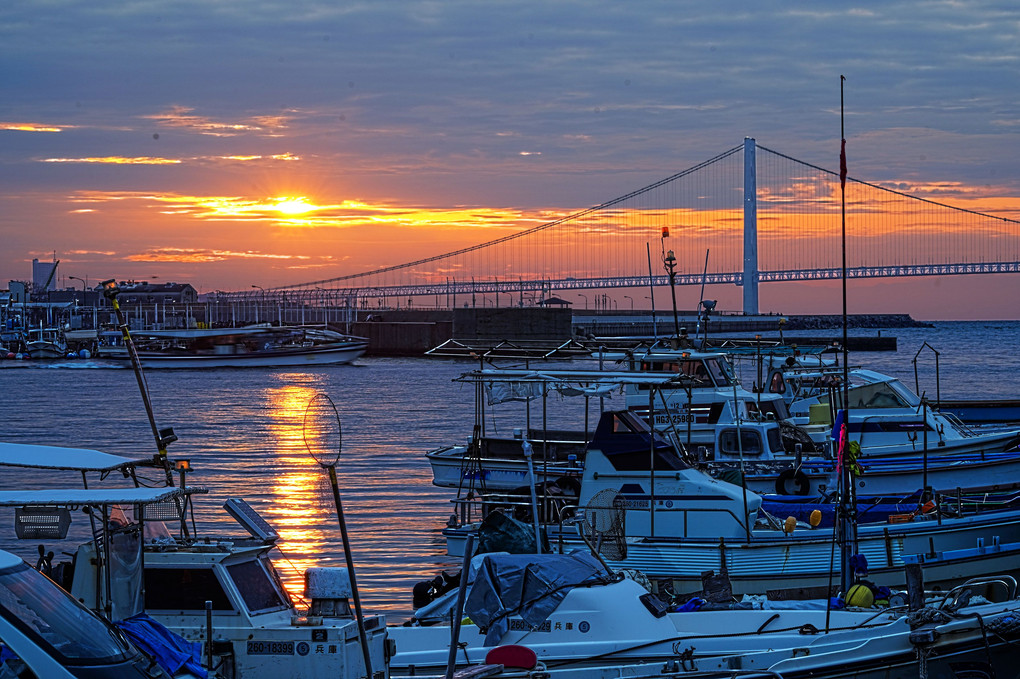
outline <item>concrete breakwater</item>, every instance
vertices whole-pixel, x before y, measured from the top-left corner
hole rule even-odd
[[[676,322],[671,314],[659,313],[653,318],[650,312],[613,312],[595,313],[557,309],[525,308],[471,308],[447,310],[396,310],[374,313],[369,319],[352,324],[350,332],[369,338],[370,344],[369,355],[418,356],[447,340],[477,340],[482,344],[518,340],[564,342],[574,338],[667,337],[674,334],[677,323],[694,335],[698,321],[694,313],[678,314]],[[838,315],[764,315],[752,316],[722,314],[709,318],[710,335],[721,336],[737,333],[760,333],[763,339],[779,339],[780,332],[799,330],[837,330],[842,327],[842,317]],[[904,314],[868,314],[848,316],[849,328],[876,328],[876,336],[851,337],[851,350],[896,350],[896,338],[881,333],[882,328],[931,327]],[[797,337],[801,344],[829,344],[842,338],[837,331],[814,337]]]

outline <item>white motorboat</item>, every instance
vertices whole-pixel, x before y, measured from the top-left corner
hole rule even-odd
[[[49,679],[66,679],[100,677],[112,679],[167,679],[170,675],[130,643],[117,628],[97,616],[16,555],[0,550],[0,677],[33,677]],[[172,674],[180,679],[197,676],[186,667]]]
[[[605,412],[588,447],[580,490],[579,515],[571,525],[547,525],[549,541],[554,548],[567,551],[602,542],[612,567],[637,569],[652,577],[669,581],[680,591],[693,591],[701,586],[701,573],[727,571],[735,592],[744,593],[791,589],[829,591],[835,535],[833,529],[786,522],[766,516],[757,522],[761,496],[710,477],[676,455],[672,446],[659,437],[651,438],[646,423],[629,411]],[[935,511],[917,511],[858,527],[856,551],[865,557],[877,582],[892,587],[901,585],[904,559],[920,553],[934,556],[945,551],[987,546],[979,560],[936,563],[929,570],[928,581],[946,586],[986,572],[1011,572],[1017,569],[1016,555],[1000,546],[1020,541],[1020,508],[951,515],[949,505],[938,504]],[[445,531],[450,555],[462,554],[466,535],[477,530],[477,523],[463,521],[464,511]],[[611,534],[591,534],[591,512],[598,512],[614,528]]]
[[[188,529],[193,497],[206,491],[198,487],[123,487],[124,479],[134,479],[146,462],[92,450],[0,443],[0,466],[68,470],[122,480],[119,488],[92,482],[87,487],[0,491],[0,507],[15,507],[19,538],[52,541],[61,538],[72,520],[70,509],[85,509],[93,539],[78,545],[72,561],[46,565],[53,578],[76,598],[111,620],[121,620],[143,611],[189,641],[201,642],[206,665],[223,678],[307,679],[313,677],[357,679],[366,675],[359,625],[349,605],[353,592],[346,568],[314,568],[306,571],[306,595],[312,602],[308,611],[297,610],[268,556],[279,536],[243,500],[230,500],[225,507],[248,533],[245,537],[222,535],[198,536]],[[384,616],[364,616],[364,632],[374,677],[385,677],[388,652]]]
[[[534,478],[539,482],[551,482],[564,477],[578,477],[583,468],[590,420],[597,420],[607,398],[622,394],[628,407],[646,418],[650,403],[659,405],[675,397],[676,392],[695,392],[690,377],[676,372],[620,371],[581,369],[564,370],[482,369],[463,374],[456,380],[476,385],[476,419],[472,435],[467,444],[446,446],[426,453],[433,471],[433,483],[439,486],[471,490],[510,490],[527,485],[529,477],[523,443],[529,440],[534,450]],[[780,473],[791,466],[796,460],[780,422],[773,417],[761,417],[746,410],[746,403],[735,409],[724,397],[723,391],[711,386],[704,397],[714,403],[712,422],[700,422],[695,448],[684,446],[692,431],[690,418],[685,419],[687,426],[678,426],[667,418],[662,421],[662,428],[676,445],[706,460],[714,457],[722,470],[728,462],[742,459],[770,463],[768,482],[774,486]],[[494,436],[486,432],[485,408],[501,402],[546,399],[550,396],[584,397],[584,425],[574,431],[534,427],[514,428],[512,435]],[[642,409],[633,407],[634,394],[639,394],[646,406]],[[600,402],[596,408],[591,405],[596,399]]]
[[[416,612],[414,626],[390,629],[398,651],[390,663],[393,675],[419,675],[444,671],[452,639],[457,640],[456,667],[469,668],[499,662],[520,662],[520,673],[541,672],[543,676],[564,678],[683,677],[846,677],[933,676],[961,676],[960,671],[1015,672],[1015,645],[1020,629],[1020,602],[1016,598],[1016,581],[1008,577],[989,577],[925,599],[920,590],[891,597],[889,606],[829,608],[826,602],[776,602],[757,597],[740,602],[693,600],[682,606],[658,600],[634,579],[615,577],[587,555],[577,552],[566,556],[488,554],[474,558],[466,581],[463,613],[457,608],[458,589]]]
[[[648,405],[678,400],[691,380],[675,372],[572,370],[483,369],[466,373],[456,379],[475,385],[476,417],[471,438],[465,445],[448,445],[427,453],[435,485],[460,489],[462,493],[520,489],[528,485],[529,474],[523,443],[529,441],[534,450],[532,474],[538,484],[579,477],[585,462],[588,422],[597,418],[598,410],[589,403],[622,391],[631,410],[647,419]],[[719,477],[742,484],[759,494],[823,496],[835,490],[835,461],[828,443],[814,454],[785,437],[782,423],[752,407],[754,400],[742,400],[732,382],[729,389],[708,388],[716,415],[714,423],[703,425],[698,441],[713,436],[712,446],[686,447],[688,457],[705,462],[707,470]],[[880,455],[868,446],[858,458],[857,494],[866,495],[904,495],[925,487],[941,492],[1001,491],[1020,486],[1020,436],[1004,439],[996,434],[994,446],[976,451],[938,445],[934,437],[926,449],[922,435],[913,454]],[[584,425],[572,431],[531,427],[514,428],[500,437],[487,432],[486,408],[505,401],[548,400],[549,395],[585,395]],[[671,441],[682,448],[692,422],[677,426],[667,418],[659,422]],[[723,371],[718,355],[695,359],[704,367],[708,363]],[[643,409],[633,406],[638,398],[646,404]],[[825,425],[825,436],[831,436],[832,425]]]
[[[181,368],[186,369],[232,367],[283,367],[350,363],[364,354],[368,347],[367,339],[318,328],[298,326],[292,327],[279,327],[260,325],[240,328],[140,331],[131,334],[142,366],[147,369]],[[112,360],[128,365],[129,355],[126,346],[120,343],[99,345],[97,357]]]

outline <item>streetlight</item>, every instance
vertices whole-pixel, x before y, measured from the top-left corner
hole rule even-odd
[[[261,290],[262,298],[263,305],[265,301],[265,289],[261,286],[252,283],[252,288],[256,288]],[[257,303],[255,306],[255,323],[258,324],[259,322],[259,306]]]
[[[634,309],[634,298],[628,295],[623,295],[623,298],[630,299],[631,311],[635,310]]]
[[[678,318],[677,306],[675,292],[675,275],[676,259],[673,250],[668,250],[664,262],[669,278],[670,282],[675,331],[675,337],[680,337],[680,330]]]
[[[69,279],[78,280],[82,282],[83,288],[82,287],[83,297],[82,306],[84,306],[87,301],[87,297],[86,292],[87,281],[81,278],[74,276],[68,276]]]
[[[585,299],[585,308],[587,311],[588,307],[588,299],[586,295],[582,293],[576,293],[580,296]]]

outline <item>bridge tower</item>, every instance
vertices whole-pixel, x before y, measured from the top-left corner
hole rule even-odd
[[[744,222],[743,245],[743,271],[742,275],[743,295],[743,313],[758,315],[758,284],[759,280],[757,236],[756,164],[756,143],[754,138],[744,137],[744,191],[743,204]]]

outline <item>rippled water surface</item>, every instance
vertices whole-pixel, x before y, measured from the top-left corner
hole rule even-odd
[[[469,438],[474,420],[473,387],[452,380],[476,364],[449,360],[364,358],[355,365],[322,367],[298,370],[236,369],[153,371],[145,375],[159,426],[172,426],[180,439],[169,447],[172,458],[190,458],[194,470],[187,482],[208,487],[211,493],[198,499],[199,529],[228,528],[235,533],[233,521],[219,508],[228,497],[244,497],[276,527],[282,537],[277,561],[292,591],[300,593],[301,571],[309,565],[343,565],[344,559],[337,521],[322,470],[307,452],[303,432],[305,408],[315,393],[327,393],[336,404],[342,420],[343,448],[337,467],[358,582],[366,611],[385,611],[394,622],[409,614],[413,584],[457,563],[446,556],[440,531],[451,510],[451,491],[431,486],[431,472],[424,455],[427,450]],[[89,448],[136,457],[152,455],[154,445],[133,372],[77,363],[64,366],[15,366],[0,363],[0,385],[4,398],[0,440]],[[1014,322],[938,323],[936,328],[883,330],[898,338],[898,351],[853,354],[850,361],[898,376],[914,388],[914,356],[925,341],[938,350],[942,397],[1020,398],[1020,323]],[[41,488],[63,484],[78,487],[78,477],[2,470],[0,488]],[[34,559],[36,545],[13,540],[13,511],[0,513],[0,545]],[[926,351],[917,359],[921,390],[935,398],[935,354]],[[525,426],[520,408],[497,412],[497,427]],[[533,424],[541,420],[540,408],[532,406]],[[550,411],[551,422],[569,424]],[[564,418],[578,415],[574,404]]]

